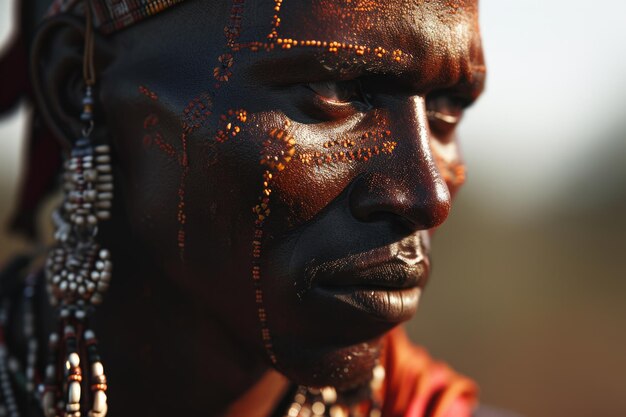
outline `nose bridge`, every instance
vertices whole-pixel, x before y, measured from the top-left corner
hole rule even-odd
[[[415,229],[428,229],[438,226],[447,218],[450,208],[450,194],[446,184],[440,174],[434,159],[430,145],[428,122],[424,97],[412,96],[389,105],[388,124],[392,139],[396,144],[394,150],[388,158],[381,158],[374,161],[361,180],[361,186],[357,183],[352,191],[351,202],[354,216],[366,221],[377,218],[376,214],[391,213],[401,217]]]
[[[407,181],[412,182],[416,180],[416,176],[421,180],[428,176],[432,177],[430,181],[435,181],[439,175],[430,146],[430,135],[424,98],[420,96],[411,96],[391,106],[389,117],[390,128],[397,142],[398,152],[394,155],[394,159],[403,162],[397,165],[402,171],[402,178],[406,177]]]

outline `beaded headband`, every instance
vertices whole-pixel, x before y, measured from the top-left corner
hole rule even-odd
[[[94,25],[100,33],[109,34],[115,32],[130,26],[144,19],[159,13],[185,0],[93,0],[92,5],[94,20]],[[48,11],[47,16],[51,16],[66,12],[72,9],[78,0],[54,0]]]

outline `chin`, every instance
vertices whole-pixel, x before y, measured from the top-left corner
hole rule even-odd
[[[339,347],[315,348],[293,344],[276,338],[274,344],[277,357],[276,368],[295,384],[318,388],[328,386],[332,386],[341,391],[346,391],[354,389],[369,383],[372,378],[372,370],[378,363],[380,356],[383,342],[381,338],[345,347]]]

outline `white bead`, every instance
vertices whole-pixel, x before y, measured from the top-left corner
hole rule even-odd
[[[106,260],[110,259],[110,251],[106,249],[101,249],[99,252],[99,257],[102,259]]]
[[[110,147],[107,145],[99,145],[95,147],[95,149],[96,153],[103,154],[107,153],[110,151]]]
[[[96,162],[101,163],[109,163],[110,161],[110,157],[107,155],[100,155],[96,157]]]
[[[91,340],[95,338],[95,333],[90,329],[89,329],[84,332],[84,336],[86,340]]]
[[[105,404],[103,411],[99,412],[93,411],[89,411],[88,416],[91,417],[106,417],[108,409],[108,406]]]
[[[68,390],[68,402],[71,404],[76,404],[80,402],[81,392],[81,388],[80,383],[76,381],[72,381],[69,385]],[[71,410],[74,411],[76,410]]]
[[[317,401],[319,402],[314,402],[312,406],[311,407],[312,410],[315,415],[323,415],[325,410],[325,405],[321,402]]]
[[[98,291],[103,292],[104,292],[108,289],[109,285],[108,283],[104,281],[100,281],[99,283],[98,281],[97,287]]]
[[[331,387],[326,387],[321,389],[321,392],[323,400],[326,404],[333,404],[336,402],[337,398],[337,394],[335,388]]]
[[[111,216],[109,211],[98,211],[97,213],[97,217],[101,220],[109,220]]]
[[[51,379],[53,379],[54,378],[56,373],[55,366],[53,365],[48,365],[46,368],[45,372],[46,378]]]
[[[75,352],[73,352],[68,356],[68,360],[71,366],[74,367],[78,367],[80,364],[80,359],[79,355]]]
[[[98,390],[94,392],[93,407],[94,412],[102,413],[105,409],[107,405],[107,399],[106,395],[104,391]]]
[[[97,191],[92,189],[88,190],[87,189],[84,193],[84,199],[87,201],[92,202],[90,201],[95,201],[97,197]]]
[[[66,414],[66,417],[71,417],[80,416],[80,404],[76,403],[68,403],[66,406],[66,411],[71,412],[68,414]]]
[[[96,377],[100,376],[104,374],[104,371],[103,366],[101,362],[94,362],[92,365],[92,375]]]
[[[332,407],[330,409],[330,417],[348,417],[341,406],[336,405]]]
[[[99,183],[96,188],[100,191],[112,191],[113,189],[113,184],[111,183]]]
[[[91,182],[95,182],[98,177],[98,173],[97,171],[93,169],[88,169],[90,170],[85,170],[83,174],[85,178],[86,181]]]
[[[373,378],[381,380],[385,378],[385,370],[383,366],[381,365],[377,365],[373,370]]]
[[[107,173],[111,172],[111,165],[105,164],[107,165],[100,165],[96,168],[98,172]]]
[[[287,413],[287,416],[290,417],[297,417],[300,411],[301,407],[301,405],[296,402],[292,404]]]
[[[98,293],[97,293],[92,296],[91,301],[94,305],[98,305],[102,303],[103,299],[101,295]]]

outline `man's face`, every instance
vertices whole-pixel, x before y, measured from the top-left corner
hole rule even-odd
[[[428,233],[447,218],[452,196],[465,179],[454,130],[465,108],[477,98],[483,86],[484,72],[475,1],[419,0],[287,0],[265,1],[239,0],[216,6],[213,2],[188,1],[115,37],[120,56],[102,76],[102,93],[107,120],[118,156],[125,196],[135,233],[163,270],[195,299],[207,304],[235,338],[262,353],[289,377],[303,384],[349,386],[367,379],[378,354],[380,336],[413,315],[429,270]]]

